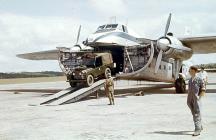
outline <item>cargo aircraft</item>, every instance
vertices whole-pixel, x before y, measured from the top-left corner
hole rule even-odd
[[[135,33],[131,29],[124,25],[120,24],[105,24],[98,27],[96,31],[88,36],[86,40],[81,43],[78,43],[81,29],[81,25],[79,28],[76,42],[74,46],[70,48],[64,47],[60,47],[55,50],[53,50],[38,52],[22,54],[17,55],[18,57],[26,59],[35,60],[59,60],[59,64],[63,71],[67,75],[69,71],[73,69],[75,64],[74,64],[77,59],[76,54],[80,53],[97,52],[110,52],[112,56],[115,67],[111,74],[115,75],[117,79],[138,80],[156,81],[167,82],[174,82],[178,77],[179,73],[185,73],[183,65],[183,61],[190,59],[193,54],[201,54],[216,53],[216,36],[191,37],[181,38],[175,37],[172,32],[168,32],[171,20],[171,14],[169,14],[164,33],[162,36],[157,39],[150,39],[137,37]],[[66,58],[71,63],[64,63]]]

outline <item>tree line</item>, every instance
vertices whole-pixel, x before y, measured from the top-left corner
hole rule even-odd
[[[202,64],[196,66],[199,68],[204,67],[206,69],[216,69],[216,63],[212,63],[208,64]]]
[[[0,72],[0,79],[4,79],[19,78],[27,78],[42,77],[51,77],[62,76],[64,75],[63,72],[48,71],[44,71],[42,72],[20,72],[16,73],[14,72],[10,73],[6,73]]]

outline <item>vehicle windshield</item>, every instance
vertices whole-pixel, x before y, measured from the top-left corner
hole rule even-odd
[[[117,28],[118,24],[106,24],[108,25],[103,25],[98,27],[96,33],[101,32],[105,32],[115,30]]]
[[[95,67],[95,59],[93,58],[84,58],[82,61],[82,65],[89,67]]]

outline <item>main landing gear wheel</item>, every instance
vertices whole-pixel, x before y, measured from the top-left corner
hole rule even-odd
[[[105,77],[107,80],[109,72],[111,75],[111,71],[110,68],[106,68],[105,70],[105,74],[104,72],[105,76],[104,74]]]
[[[87,77],[87,81],[85,82],[87,82],[87,86],[91,86],[94,82],[94,77],[92,75],[88,75]]]
[[[182,82],[178,80],[176,80],[175,83],[175,87],[176,93],[186,93],[186,85]]]

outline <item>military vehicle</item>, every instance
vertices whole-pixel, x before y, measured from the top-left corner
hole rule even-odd
[[[107,74],[112,72],[114,68],[114,65],[111,53],[108,52],[98,53],[93,52],[95,53],[89,52],[88,53],[84,52],[76,53],[64,51],[60,53],[62,54],[61,55],[60,62],[62,66],[62,68],[65,73],[67,77],[67,81],[70,83],[71,87],[74,87],[78,85],[76,84],[82,84],[87,86],[91,86],[94,82],[96,80],[102,79],[103,78],[107,78]]]

